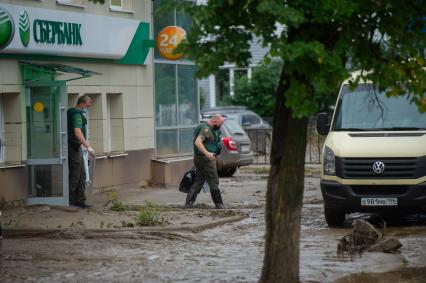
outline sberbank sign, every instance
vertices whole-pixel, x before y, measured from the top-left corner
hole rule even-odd
[[[34,7],[30,5],[17,5],[0,2],[0,58],[17,57],[27,59],[38,59],[38,56],[72,57],[78,60],[93,59],[108,59],[120,64],[146,64],[151,45],[150,34],[150,24],[134,19],[125,19],[117,16],[113,13],[109,16],[97,15],[86,11],[72,12],[54,9],[49,9]]]
[[[83,43],[80,30],[81,30],[81,24],[75,23],[64,22],[60,22],[44,20],[36,19],[33,23],[33,33],[35,42],[39,43],[54,44],[83,45]]]
[[[81,29],[82,25],[79,23],[54,21],[41,19],[35,19],[32,24],[33,28],[33,37],[35,42],[39,44],[79,45],[79,46],[83,45],[83,42],[81,34]],[[12,40],[15,33],[15,25],[12,17],[6,9],[0,7],[0,49],[5,48]],[[23,10],[19,16],[19,24],[18,22],[20,39],[23,46],[27,47],[30,41],[30,27],[31,25],[27,11]]]
[[[14,23],[12,18],[8,11],[0,7],[0,49],[2,49],[8,45],[12,40],[14,35]]]

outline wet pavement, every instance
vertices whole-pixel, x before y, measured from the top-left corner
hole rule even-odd
[[[232,200],[227,207],[241,210],[250,216],[241,221],[227,224],[198,233],[172,232],[155,234],[142,239],[123,238],[115,239],[98,238],[94,239],[48,239],[44,238],[10,239],[3,239],[3,254],[0,270],[2,282],[173,282],[257,282],[261,272],[263,257],[264,231],[264,194],[266,190],[266,175],[238,173],[236,177],[221,179],[225,200]],[[319,189],[319,179],[315,177],[306,177],[300,248],[300,275],[302,282],[356,282],[386,282],[376,280],[388,278],[387,282],[426,282],[425,270],[426,260],[426,215],[416,215],[395,223],[387,228],[387,235],[393,235],[399,238],[404,246],[395,254],[374,253],[364,253],[360,255],[340,255],[336,253],[337,240],[350,232],[350,221],[364,215],[351,215],[345,228],[333,229],[327,227],[322,211],[322,201]],[[239,202],[232,198],[234,190],[241,190]],[[250,205],[255,200],[262,205],[258,207]],[[249,201],[240,197],[246,193]],[[208,196],[202,195],[200,199],[208,199]]]

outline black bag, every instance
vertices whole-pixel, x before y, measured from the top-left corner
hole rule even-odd
[[[195,180],[196,174],[196,168],[195,166],[185,173],[180,183],[179,187],[179,191],[183,192],[184,193],[188,193]]]

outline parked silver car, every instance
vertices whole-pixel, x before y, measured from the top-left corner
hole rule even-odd
[[[233,175],[236,171],[238,167],[245,166],[249,165],[253,163],[253,153],[251,150],[251,144],[250,140],[248,136],[242,127],[234,120],[230,118],[225,117],[224,123],[221,128],[221,139],[222,149],[220,154],[217,159],[218,170],[219,176],[224,177],[229,177]]]
[[[252,150],[258,153],[264,153],[269,154],[270,150],[272,134],[272,129],[271,125],[254,112],[249,110],[242,106],[223,106],[202,110],[202,117],[217,113],[225,115],[230,118],[234,119],[236,121],[241,125],[248,135],[251,141],[252,145]]]

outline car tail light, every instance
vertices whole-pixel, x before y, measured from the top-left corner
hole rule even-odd
[[[223,143],[228,150],[232,150],[236,151],[238,150],[237,148],[237,144],[233,141],[231,137],[223,137]]]

